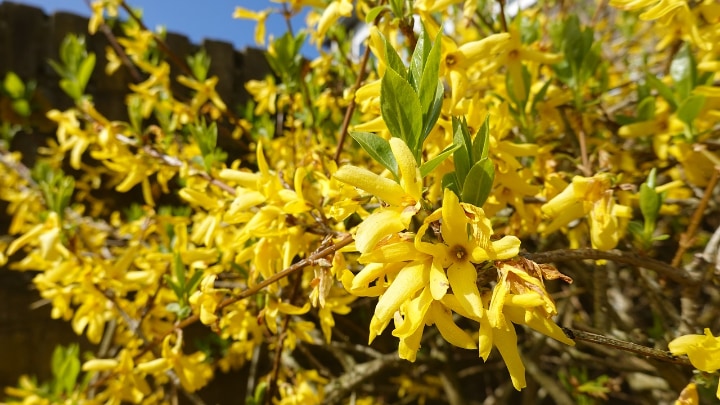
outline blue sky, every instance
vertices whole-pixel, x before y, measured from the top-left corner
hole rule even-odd
[[[236,6],[258,11],[269,7],[280,8],[282,4],[272,3],[267,0],[127,0],[128,5],[143,9],[145,24],[152,28],[163,24],[169,31],[183,34],[189,37],[193,43],[199,44],[204,39],[213,39],[226,41],[232,43],[238,49],[242,49],[247,46],[255,46],[254,37],[255,21],[233,19],[232,14]],[[44,9],[48,14],[58,11],[66,11],[81,15],[89,16],[89,8],[84,0],[12,0],[13,2],[31,5]],[[279,38],[286,30],[286,25],[282,17],[278,15],[271,15],[267,22],[267,33]],[[293,22],[293,28],[298,31],[304,24],[304,17],[298,15]],[[316,51],[311,47],[306,46],[302,52],[309,56],[315,55]]]

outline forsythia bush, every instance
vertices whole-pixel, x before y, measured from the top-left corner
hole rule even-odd
[[[203,402],[203,388],[221,373],[245,369],[224,402],[293,404],[426,402],[459,404],[483,397],[498,403],[649,403],[695,404],[720,399],[715,372],[720,369],[719,218],[718,167],[720,163],[720,6],[716,1],[657,0],[576,2],[543,1],[521,10],[502,1],[349,0],[277,1],[265,9],[236,8],[236,18],[256,21],[256,43],[267,44],[267,59],[275,75],[245,84],[254,101],[246,106],[227,106],[215,90],[224,84],[207,73],[212,62],[202,50],[184,61],[167,52],[162,33],[147,30],[137,12],[121,0],[93,1],[89,34],[110,23],[122,31],[108,50],[104,75],[133,68],[138,78],[126,100],[128,121],[109,121],[85,89],[97,62],[78,35],[66,38],[52,66],[61,77],[60,87],[74,102],[72,109],[42,111],[56,126],[56,137],[38,150],[42,158],[30,169],[11,147],[13,133],[33,128],[32,86],[10,72],[3,81],[0,193],[11,219],[7,239],[0,239],[0,262],[13,270],[34,272],[34,286],[52,307],[52,317],[65,320],[97,349],[82,355],[76,346],[55,350],[52,381],[40,382],[26,376],[5,391],[8,404],[94,404]],[[271,12],[290,18],[308,8],[306,28],[268,39],[263,26]],[[359,56],[353,57],[351,35],[338,21],[354,15],[370,29]],[[217,146],[219,136],[237,142],[247,152],[234,157]],[[308,61],[299,52],[304,43],[316,45],[320,55]],[[172,93],[177,84],[189,88],[190,99]]]

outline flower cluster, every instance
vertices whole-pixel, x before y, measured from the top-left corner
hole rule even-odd
[[[127,120],[110,120],[87,89],[97,61],[80,36],[68,36],[51,65],[73,106],[32,112],[54,126],[55,137],[38,149],[39,161],[32,169],[13,147],[13,135],[40,127],[29,114],[31,85],[10,74],[0,85],[0,199],[9,217],[6,236],[0,237],[0,265],[34,273],[33,284],[56,319],[62,319],[98,349],[80,358],[77,348],[57,349],[52,379],[46,386],[23,376],[7,403],[177,403],[179,391],[194,399],[221,373],[248,372],[245,402],[286,404],[352,401],[370,403],[379,396],[407,401],[474,394],[455,380],[473,378],[478,357],[510,372],[484,379],[483,391],[494,396],[506,387],[547,386],[525,402],[550,394],[556,402],[589,402],[633,384],[610,384],[611,367],[592,379],[577,363],[588,363],[566,327],[595,329],[654,342],[670,341],[669,348],[707,374],[718,370],[718,339],[701,322],[713,322],[712,301],[717,295],[696,254],[709,264],[717,240],[716,168],[720,163],[717,141],[720,59],[720,7],[714,1],[611,1],[589,16],[584,7],[546,4],[526,9],[469,1],[277,0],[261,11],[237,6],[232,17],[255,22],[255,43],[265,46],[270,75],[244,84],[252,101],[234,107],[218,94],[222,81],[209,73],[212,62],[203,50],[184,59],[170,52],[162,30],[148,31],[137,11],[121,0],[94,0],[88,30],[116,35],[105,53],[104,75],[128,68],[134,78],[126,98]],[[362,57],[353,57],[351,33],[341,22],[353,15],[370,26]],[[274,39],[264,26],[277,13],[291,23],[306,10],[306,27]],[[563,274],[547,261],[594,259],[593,265],[563,266]],[[672,267],[649,259],[677,249]],[[394,392],[389,395],[379,376],[390,375]],[[678,336],[681,325],[706,334]],[[632,369],[652,370],[652,363],[637,363]],[[695,380],[683,395],[697,396]],[[230,144],[239,152],[230,154],[218,146]],[[314,59],[300,52],[311,43]]]

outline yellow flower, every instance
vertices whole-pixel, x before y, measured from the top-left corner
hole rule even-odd
[[[355,243],[359,252],[363,253],[372,249],[378,241],[387,236],[406,229],[412,217],[420,208],[420,201],[422,197],[422,178],[414,157],[405,142],[398,138],[391,138],[389,143],[398,165],[400,176],[399,182],[375,174],[366,169],[354,166],[343,166],[335,173],[334,177],[341,182],[354,186],[372,194],[391,206],[379,208],[361,223],[356,232]]]
[[[170,341],[173,335],[169,335],[164,339],[162,347],[162,357],[166,359],[179,379],[183,388],[189,392],[194,392],[206,385],[214,375],[210,364],[206,362],[206,356],[201,350],[190,355],[185,355],[182,351],[182,335],[178,336],[175,345],[171,346]]]
[[[215,88],[218,82],[218,77],[214,76],[202,82],[192,78],[181,75],[177,77],[178,82],[196,91],[197,92],[191,102],[191,108],[193,111],[197,111],[204,105],[206,101],[210,100],[214,106],[218,108],[221,111],[225,111],[227,108],[225,104],[220,97]]]
[[[547,234],[557,230],[575,220],[590,214],[591,241],[594,248],[607,250],[615,247],[624,230],[618,222],[618,218],[630,218],[632,213],[629,207],[615,203],[611,186],[611,176],[606,174],[599,174],[593,177],[575,176],[570,184],[560,193],[542,206],[542,212],[553,219],[549,225],[543,230],[543,234]]]
[[[244,87],[253,98],[256,103],[254,113],[256,116],[260,116],[266,112],[274,115],[276,111],[276,103],[278,90],[272,77],[268,76],[264,81],[254,80],[248,80]]]
[[[326,7],[318,22],[315,30],[311,34],[312,40],[320,47],[330,26],[336,23],[340,17],[348,17],[352,14],[353,8],[353,4],[352,0],[334,0]]]
[[[268,9],[258,12],[252,11],[239,6],[235,8],[233,14],[233,18],[240,19],[248,19],[256,21],[256,26],[254,36],[255,43],[258,45],[265,45],[265,31],[266,33],[265,24],[266,20],[272,9]]]
[[[720,336],[715,338],[709,328],[704,328],[704,335],[698,335],[694,334],[681,336],[669,342],[668,346],[673,355],[679,355],[686,354],[693,366],[699,370],[706,372],[714,372],[720,369]],[[720,400],[720,385],[719,383],[716,395]]]
[[[470,204],[461,203],[456,195],[450,189],[445,189],[442,207],[426,218],[416,235],[415,244],[417,250],[433,256],[433,262],[437,264],[432,272],[430,288],[434,299],[441,300],[450,286],[465,311],[479,318],[483,317],[483,309],[478,288],[476,284],[477,274],[474,264],[482,264],[490,260],[502,260],[514,257],[519,253],[520,240],[514,236],[507,236],[495,241],[490,241],[493,232],[490,220],[485,215],[483,210]],[[442,242],[436,243],[423,242],[422,240],[430,224],[442,219],[440,230]],[[447,268],[447,275],[441,270]]]
[[[465,97],[465,93],[468,88],[468,71],[480,62],[486,61],[492,58],[504,48],[508,43],[510,39],[510,34],[504,33],[494,34],[480,40],[468,42],[458,47],[455,43],[451,41],[447,43],[451,49],[444,52],[443,62],[441,66],[449,80],[452,89],[451,104],[453,108],[457,105],[461,98]]]

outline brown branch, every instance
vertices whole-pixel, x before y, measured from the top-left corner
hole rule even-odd
[[[370,52],[370,48],[369,44],[367,44],[361,60],[359,73],[351,92],[352,97],[345,113],[341,127],[337,147],[333,159],[336,163],[339,162],[340,155],[345,141],[347,137],[349,124],[356,107],[355,94],[360,87],[364,79],[366,67],[369,59]],[[379,22],[380,15],[375,19],[375,23]]]
[[[644,346],[629,342],[611,338],[601,335],[584,331],[562,327],[561,328],[567,337],[573,340],[588,342],[605,346],[620,350],[634,353],[662,361],[688,366],[692,366],[687,358],[676,356],[669,352]]]
[[[348,234],[342,239],[330,246],[317,251],[306,258],[297,262],[285,269],[251,287],[237,295],[228,298],[219,303],[217,307],[218,311],[239,301],[254,295],[266,287],[314,263],[318,260],[336,252],[349,244],[353,241],[353,237]],[[144,348],[135,358],[136,360],[153,347],[161,343],[165,337],[177,330],[183,329],[195,323],[200,319],[199,314],[195,314],[179,322],[169,331],[160,337],[155,339]]]
[[[538,263],[562,262],[566,261],[587,260],[611,260],[615,262],[622,263],[651,270],[682,285],[698,284],[702,281],[694,277],[683,269],[675,267],[666,263],[652,258],[639,256],[632,253],[615,250],[603,251],[590,248],[573,250],[567,249],[563,249],[539,253],[522,253],[523,256]]]
[[[187,63],[177,56],[161,38],[153,31],[148,28],[141,19],[127,4],[124,0],[119,3],[119,4],[128,14],[131,19],[136,22],[143,31],[150,32],[161,50],[165,55],[169,57],[172,62],[186,74],[191,77],[195,77],[191,69],[187,64]]]
[[[283,321],[280,334],[277,340],[275,350],[275,355],[273,361],[273,366],[268,386],[268,390],[265,398],[265,402],[267,405],[271,405],[275,396],[278,391],[278,379],[280,372],[283,348],[284,343],[288,335],[289,322],[292,316],[286,315]],[[302,279],[298,275],[295,279],[293,283],[292,291],[289,298],[291,305],[297,296]]]
[[[116,38],[107,24],[103,23],[99,28],[100,30],[105,36],[114,52],[117,54],[123,64],[129,72],[132,78],[135,83],[139,83],[143,81],[143,79],[140,73],[136,67],[132,62],[123,48],[121,47]]]
[[[672,261],[672,266],[676,267],[679,266],[684,254],[694,241],[694,237],[701,222],[705,211],[713,194],[713,192],[720,178],[720,168],[716,167],[708,184],[705,189],[705,192],[702,199],[694,212],[687,230],[681,235],[678,249]]]

